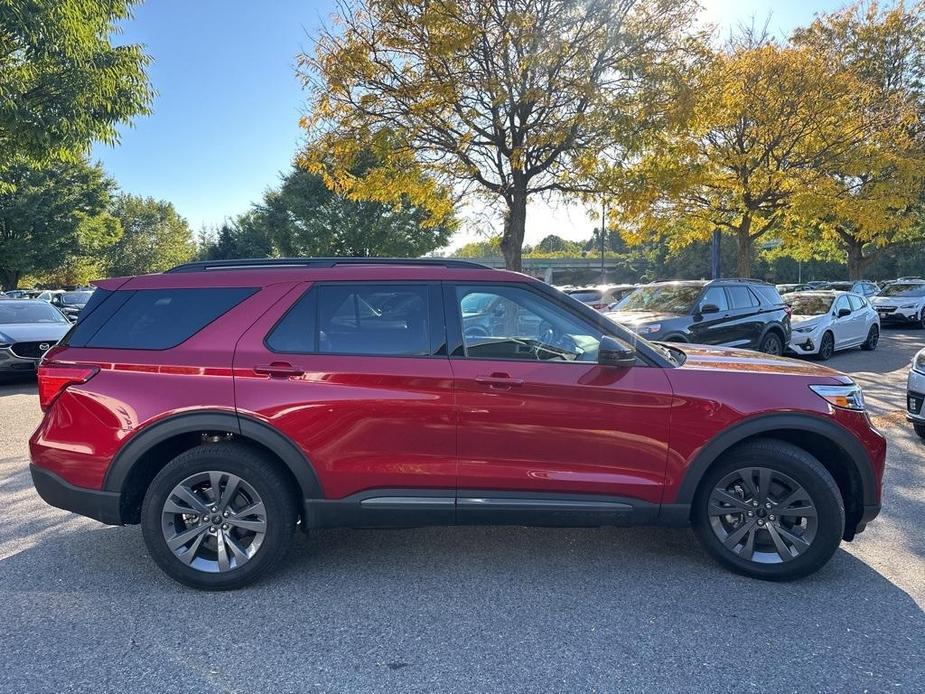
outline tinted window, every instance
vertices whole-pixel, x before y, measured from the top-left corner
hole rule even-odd
[[[674,284],[661,284],[641,287],[625,298],[619,307],[620,311],[651,311],[684,314],[691,313],[693,305],[702,290],[702,285]]]
[[[737,309],[754,307],[758,305],[758,301],[746,286],[727,286],[726,290],[731,302],[732,308]]]
[[[717,306],[719,311],[726,311],[729,307],[727,301],[726,295],[721,287],[711,287],[706,290],[703,298],[700,303],[701,308],[705,305],[710,304]]]
[[[549,300],[530,291],[516,287],[471,287],[457,287],[457,297],[462,321],[465,356],[470,358],[557,361],[596,361],[601,334],[562,307]],[[479,302],[487,304],[487,311],[477,314],[467,313],[464,308],[474,295],[479,297]]]
[[[387,356],[427,356],[431,354],[428,298],[428,287],[420,285],[332,284],[317,286],[301,298],[271,332],[266,341],[268,348],[280,352],[356,354]]]
[[[750,289],[758,296],[761,301],[769,305],[778,306],[783,304],[780,294],[776,288],[769,285],[759,284],[750,285]]]
[[[251,288],[201,288],[195,289],[140,290],[131,292],[115,292],[129,296],[85,344],[89,347],[139,349],[167,349],[180,344],[256,291]]]
[[[67,292],[60,295],[60,301],[63,305],[70,306],[78,306],[85,305],[92,295],[92,292]]]

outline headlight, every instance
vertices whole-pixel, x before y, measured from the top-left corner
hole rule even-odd
[[[913,369],[921,373],[925,374],[925,350],[922,350],[914,357],[913,362]]]
[[[634,330],[637,334],[642,335],[648,335],[656,333],[661,330],[661,324],[650,324],[648,325],[637,326]]]
[[[861,387],[856,384],[848,385],[809,385],[810,389],[835,407],[861,411],[865,409],[864,399]]]
[[[804,326],[793,328],[793,332],[800,333],[809,333],[815,331],[818,327],[818,325],[811,325],[809,326]]]
[[[900,306],[900,308],[905,309],[915,308],[916,306],[916,304],[912,303],[914,304],[908,304]]]

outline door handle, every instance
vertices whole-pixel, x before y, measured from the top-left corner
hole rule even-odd
[[[295,367],[288,362],[279,361],[275,361],[269,364],[258,365],[253,368],[254,372],[258,374],[274,377],[282,377],[299,376],[304,374],[304,370]]]
[[[499,389],[508,389],[514,386],[520,386],[524,383],[523,379],[513,378],[507,374],[497,373],[489,375],[476,376],[474,380],[479,384],[487,385],[492,388]]]

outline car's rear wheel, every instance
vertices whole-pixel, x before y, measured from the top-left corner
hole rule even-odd
[[[830,332],[825,332],[822,337],[817,355],[817,359],[820,361],[826,361],[832,357],[835,351],[834,338],[833,334]]]
[[[872,351],[876,349],[879,343],[880,331],[878,325],[873,325],[870,329],[866,341],[861,345],[861,349],[867,351]]]
[[[915,423],[914,426],[915,433],[921,438],[925,439],[925,424],[921,424]]]
[[[916,327],[925,329],[925,308],[923,308],[916,325]]]
[[[780,337],[775,332],[770,332],[764,336],[759,347],[759,351],[771,355],[781,355],[783,352],[783,343]]]
[[[144,538],[150,554],[160,568],[172,578],[186,585],[207,590],[225,590],[238,588],[252,582],[271,568],[287,551],[297,519],[296,505],[286,479],[261,453],[245,445],[231,442],[198,446],[180,455],[168,464],[151,482],[143,502],[141,523]]]
[[[791,580],[814,573],[831,558],[842,538],[845,521],[844,504],[836,483],[820,462],[803,449],[786,442],[770,439],[761,439],[739,445],[706,473],[695,500],[692,519],[699,538],[709,553],[722,564],[739,573],[766,580]]]

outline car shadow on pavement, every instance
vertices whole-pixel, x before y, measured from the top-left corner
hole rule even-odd
[[[132,681],[127,673],[158,672],[158,681],[183,683],[179,691],[350,691],[363,690],[552,691],[644,689],[766,691],[915,690],[922,682],[925,615],[910,595],[844,549],[819,573],[799,582],[779,584],[758,581],[724,572],[698,548],[690,531],[659,529],[541,529],[490,527],[326,531],[309,538],[299,535],[286,562],[254,587],[231,593],[204,593],[181,587],[163,576],[146,556],[138,527],[114,529],[68,521],[0,561],[5,629],[0,630],[0,647],[13,667],[0,676],[7,690],[62,690],[93,661],[93,679],[109,676],[113,689]],[[41,666],[53,652],[55,668]]]
[[[31,375],[27,377],[14,377],[4,376],[0,377],[0,396],[13,395],[37,395],[38,390],[37,383],[35,376]]]

